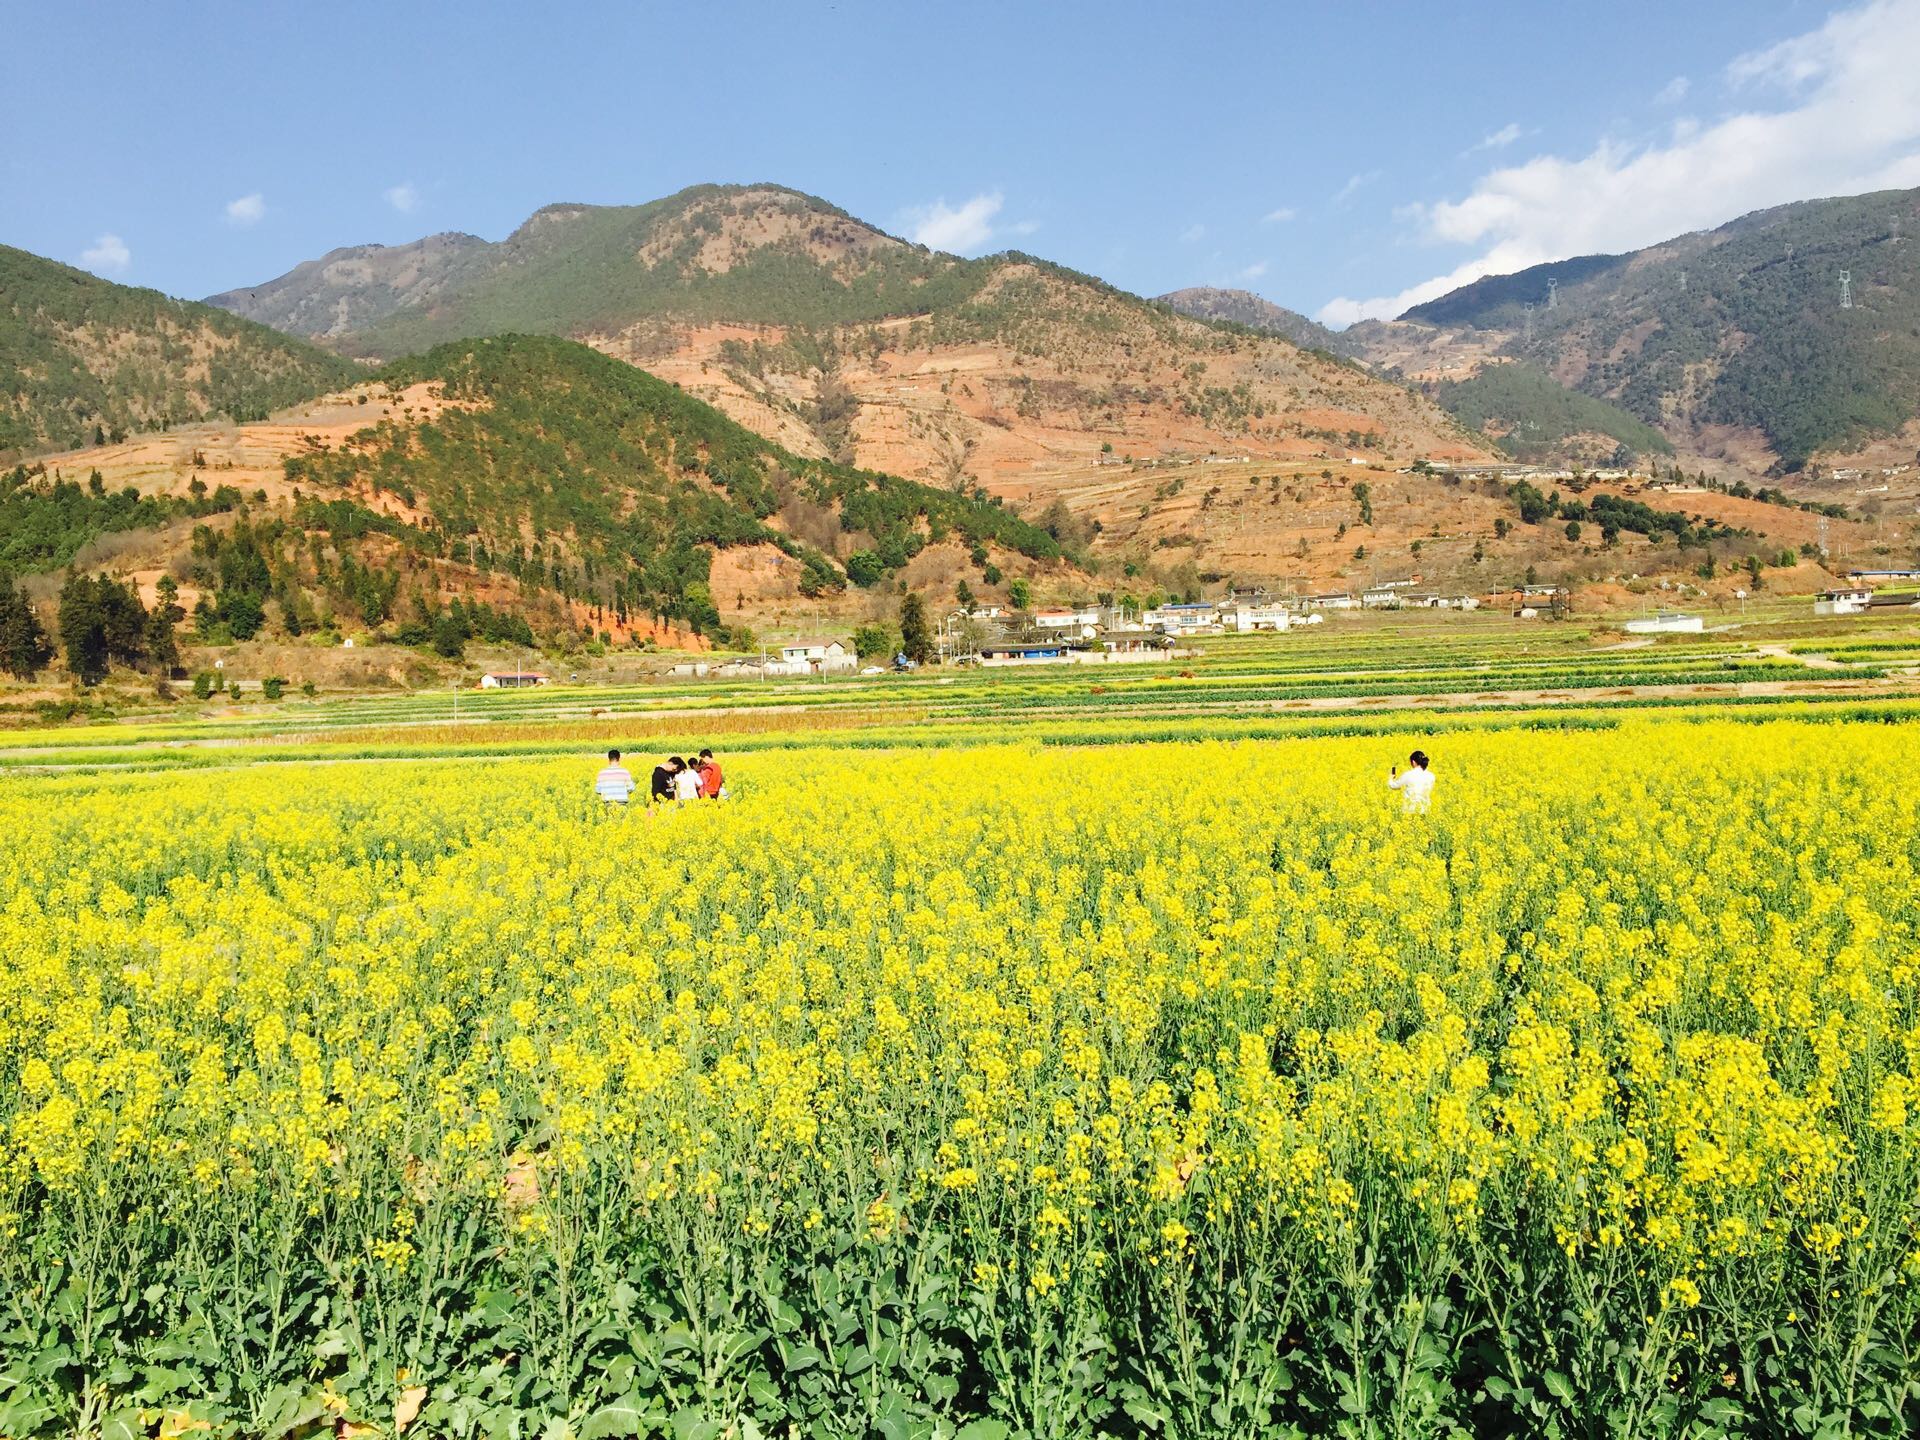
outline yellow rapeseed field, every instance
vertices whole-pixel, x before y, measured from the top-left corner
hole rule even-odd
[[[12,778],[0,806],[0,1434],[304,1433],[322,1425],[458,1435],[1350,1435],[1904,1432],[1920,1415],[1920,799],[1905,725],[1630,721],[1608,732],[1460,734],[1437,746],[1433,814],[1404,817],[1383,782],[1406,740],[756,753],[728,766],[735,799],[658,814],[603,812],[587,795],[596,759],[249,767],[185,776]]]

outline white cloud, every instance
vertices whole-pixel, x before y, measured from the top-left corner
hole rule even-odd
[[[1257,279],[1265,275],[1269,267],[1267,261],[1261,260],[1244,267],[1238,274],[1237,278],[1248,281]]]
[[[261,193],[255,192],[228,202],[224,212],[229,223],[241,226],[250,226],[257,223],[264,217],[265,211],[264,199]]]
[[[1332,202],[1336,205],[1342,205],[1361,189],[1382,177],[1378,169],[1353,174],[1334,196]]]
[[[976,195],[957,207],[950,207],[942,196],[929,205],[911,208],[906,213],[906,233],[911,240],[933,249],[965,253],[983,250],[995,235],[993,220],[1003,206],[1003,196],[998,191]]]
[[[131,253],[124,241],[116,234],[106,233],[99,236],[92,246],[82,252],[80,259],[83,267],[97,273],[122,274],[130,267]]]
[[[1911,57],[1920,53],[1920,0],[1877,0],[1833,15],[1817,30],[1735,60],[1726,68],[1729,81],[1773,101],[1707,124],[1681,122],[1664,142],[1636,146],[1606,139],[1580,158],[1544,156],[1484,175],[1464,199],[1414,207],[1413,221],[1428,240],[1474,249],[1474,255],[1447,272],[1393,295],[1361,300],[1339,297],[1321,308],[1320,319],[1336,324],[1392,315],[1479,277],[1582,254],[1631,250],[1795,199],[1920,185],[1920,87],[1912,82]]]
[[[1686,98],[1690,89],[1690,79],[1684,75],[1678,75],[1671,80],[1654,96],[1654,104],[1659,105],[1671,105],[1678,104]]]
[[[1180,241],[1184,243],[1194,243],[1204,238],[1208,232],[1206,225],[1199,223],[1195,223],[1186,228],[1179,236]]]
[[[394,209],[403,214],[410,213],[418,207],[419,195],[416,187],[410,180],[387,188],[383,193],[386,202]]]
[[[1269,212],[1262,218],[1262,224],[1276,224],[1289,222],[1296,218],[1298,212],[1295,208],[1282,206]]]
[[[1521,138],[1526,133],[1517,122],[1512,122],[1484,136],[1462,153],[1466,156],[1485,151],[1506,148]]]
[[[1029,219],[1011,223],[1005,227],[1006,233],[1017,236],[1030,236],[1042,228],[1041,222]]]

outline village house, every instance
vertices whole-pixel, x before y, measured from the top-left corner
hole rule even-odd
[[[1832,589],[1821,592],[1813,605],[1816,616],[1831,616],[1862,613],[1871,605],[1874,592],[1869,588],[1859,587],[1846,589]]]
[[[857,657],[841,642],[836,640],[806,639],[781,645],[779,660],[768,663],[763,669],[766,675],[802,675],[852,672],[857,666]]]
[[[1269,602],[1223,602],[1218,611],[1222,627],[1232,633],[1249,633],[1259,631],[1286,631],[1294,618],[1284,606]]]
[[[549,684],[549,676],[540,673],[520,671],[507,672],[487,672],[481,677],[480,686],[485,689],[500,689],[529,688]]]
[[[1042,630],[1083,631],[1098,627],[1101,620],[1100,610],[1092,607],[1076,608],[1056,608],[1040,609],[1033,612],[1032,621],[1034,628]]]
[[[1214,604],[1202,602],[1165,604],[1147,610],[1141,615],[1142,622],[1150,629],[1157,629],[1165,633],[1187,635],[1219,632],[1222,628],[1220,612]]]

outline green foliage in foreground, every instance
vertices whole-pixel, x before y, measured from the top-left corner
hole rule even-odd
[[[190,422],[220,415],[247,421],[351,382],[354,366],[309,344],[213,307],[117,284],[17,249],[0,244],[0,451],[71,447],[142,428]]]
[[[1903,846],[1882,847],[1858,906],[1824,896],[1828,862],[1905,831],[1914,809],[1875,780],[1900,737],[1635,728],[1633,735],[1461,737],[1450,772],[1490,793],[1479,813],[1416,824],[1348,800],[1375,747],[1047,756],[1004,748],[964,766],[860,756],[857,765],[804,749],[735,769],[751,799],[654,820],[605,815],[582,794],[591,757],[562,764],[374,772],[316,768],[209,785],[199,778],[30,780],[9,794],[48,827],[11,862],[63,884],[22,888],[38,983],[10,998],[17,1018],[0,1084],[19,1163],[0,1175],[12,1227],[0,1245],[0,1432],[133,1438],[182,1407],[220,1440],[305,1436],[339,1418],[386,1427],[399,1401],[420,1409],[413,1434],[944,1439],[1855,1435],[1893,1440],[1911,1428],[1918,1314],[1909,1275],[1914,1131],[1880,1110],[1908,997],[1879,987],[1794,984],[1792,968],[1913,938],[1916,914]],[[1669,1270],[1650,1237],[1608,1246],[1593,1229],[1616,1213],[1654,1217],[1661,1197],[1698,1194],[1700,1235],[1783,1214],[1784,1234]],[[1746,1171],[1722,1181],[1710,1163],[1730,1148],[1749,1162],[1809,1090],[1855,1145],[1824,1182]],[[949,1188],[957,1118],[1029,1115],[1034,1147]],[[1468,1160],[1414,1144],[1450,1124],[1499,1126],[1518,1162],[1468,1182]],[[1078,807],[1024,807],[995,777],[1074,762]],[[199,963],[126,965],[74,942],[140,926]],[[1667,935],[1745,979],[1766,973],[1755,932],[1779,935],[1778,991],[1676,964]],[[285,1107],[285,1126],[310,1139],[301,1176],[273,1155],[279,1128],[210,1123]],[[1202,761],[1220,793],[1166,797],[1150,777]],[[1152,953],[1118,991],[1088,984],[1105,954]],[[1752,1007],[1784,993],[1808,1012],[1756,1037]],[[979,1011],[914,1004],[916,990],[1016,997]],[[1093,855],[1086,887],[1006,886]],[[1292,1194],[1245,1183],[1254,1168],[1302,1157]],[[788,1141],[817,1103],[842,1145]],[[1690,802],[1713,822],[1649,824],[1640,810]],[[165,846],[102,839],[194,816]],[[1625,1136],[1645,1209],[1613,1196]],[[857,834],[859,864],[791,837]],[[1824,1216],[1858,1197],[1859,1228],[1829,1241]],[[855,988],[866,973],[914,1006],[905,1015]],[[62,1027],[72,1049],[43,1055],[23,1039]],[[852,1071],[851,1097],[814,1083],[827,1065]],[[960,820],[945,827],[919,813],[931,792]],[[749,1107],[743,1096],[780,1093],[788,1106]]]

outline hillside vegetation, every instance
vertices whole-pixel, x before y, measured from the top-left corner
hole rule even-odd
[[[1427,390],[1441,407],[1471,429],[1488,435],[1504,452],[1522,461],[1542,461],[1568,456],[1588,460],[1626,460],[1673,453],[1672,444],[1660,431],[1611,403],[1569,389],[1529,363],[1488,365],[1466,381],[1438,383]]]
[[[77,446],[130,431],[186,423],[221,414],[242,421],[339,387],[355,374],[352,365],[315,347],[210,306],[114,283],[11,247],[0,246],[0,454]]]
[[[1628,255],[1584,257],[1481,280],[1406,312],[1402,321],[1478,337],[1495,334],[1504,353],[1531,361],[1574,389],[1612,402],[1677,439],[1711,426],[1743,427],[1763,435],[1786,471],[1800,468],[1815,454],[1891,433],[1920,413],[1920,193],[1912,189],[1786,205]],[[1841,309],[1840,272],[1851,275],[1852,308]]]
[[[987,500],[793,455],[656,377],[575,343],[544,337],[511,336],[450,345],[395,363],[379,376],[394,392],[427,382],[450,403],[424,424],[388,418],[334,447],[287,459],[287,479],[326,495],[360,488],[399,495],[449,559],[585,598],[619,616],[638,611],[686,621],[697,630],[720,623],[707,580],[715,548],[768,543],[790,554],[811,594],[842,587],[847,578],[830,549],[841,553],[855,578],[870,583],[903,566],[929,542],[953,537],[984,558],[988,545],[1046,561],[1062,553],[1054,537]],[[826,547],[797,538],[803,529]]]

